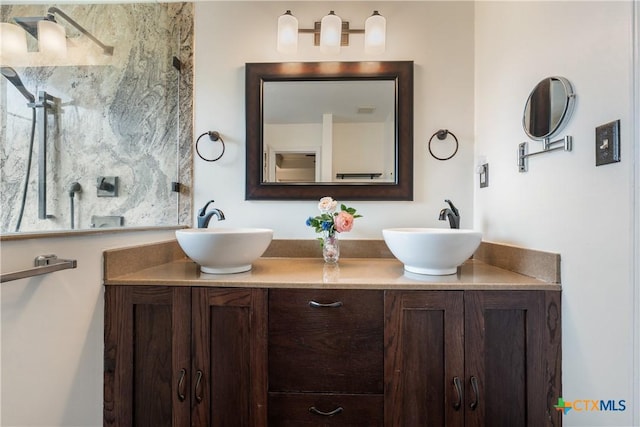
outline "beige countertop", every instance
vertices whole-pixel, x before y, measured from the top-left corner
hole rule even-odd
[[[459,268],[457,274],[445,276],[427,276],[405,272],[402,263],[392,258],[341,258],[338,265],[329,265],[319,258],[264,257],[255,261],[251,271],[233,274],[205,274],[200,272],[198,265],[188,259],[176,259],[156,265],[120,274],[105,274],[105,285],[147,285],[280,288],[372,289],[435,290],[561,290],[560,284],[547,282],[500,268],[472,258]]]

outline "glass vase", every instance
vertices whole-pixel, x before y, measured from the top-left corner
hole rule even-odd
[[[330,264],[334,264],[338,263],[339,258],[340,254],[339,242],[338,238],[335,234],[333,235],[325,235],[323,239],[323,243],[322,247],[323,257],[325,262]]]

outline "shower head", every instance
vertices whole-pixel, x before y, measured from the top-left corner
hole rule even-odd
[[[30,103],[35,103],[35,96],[26,89],[17,73],[14,69],[10,67],[2,66],[1,71],[2,75],[10,81],[22,94]]]

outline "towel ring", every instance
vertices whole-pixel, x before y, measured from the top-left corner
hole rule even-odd
[[[435,159],[443,161],[448,160],[455,156],[458,151],[459,143],[457,137],[451,132],[446,129],[441,129],[434,133],[429,140],[428,145],[429,152]],[[451,135],[455,141],[455,150],[450,156],[446,157],[439,157],[434,154],[431,148],[433,138],[437,136],[438,140],[443,140],[447,138],[447,135]]]
[[[225,145],[223,140],[218,131],[207,131],[199,136],[196,141],[195,147],[197,153],[200,158],[208,162],[214,162],[220,159],[224,155],[225,149]],[[211,141],[220,141],[222,145],[222,153],[217,157],[213,159],[208,159],[202,156],[198,149],[198,145],[200,140],[204,135],[209,135]]]

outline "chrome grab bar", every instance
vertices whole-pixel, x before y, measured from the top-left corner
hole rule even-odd
[[[39,255],[34,260],[34,267],[29,269],[22,270],[10,273],[4,273],[0,274],[0,283],[26,278],[51,273],[57,271],[68,269],[72,269],[77,267],[77,261],[68,259],[60,259],[55,255]]]

